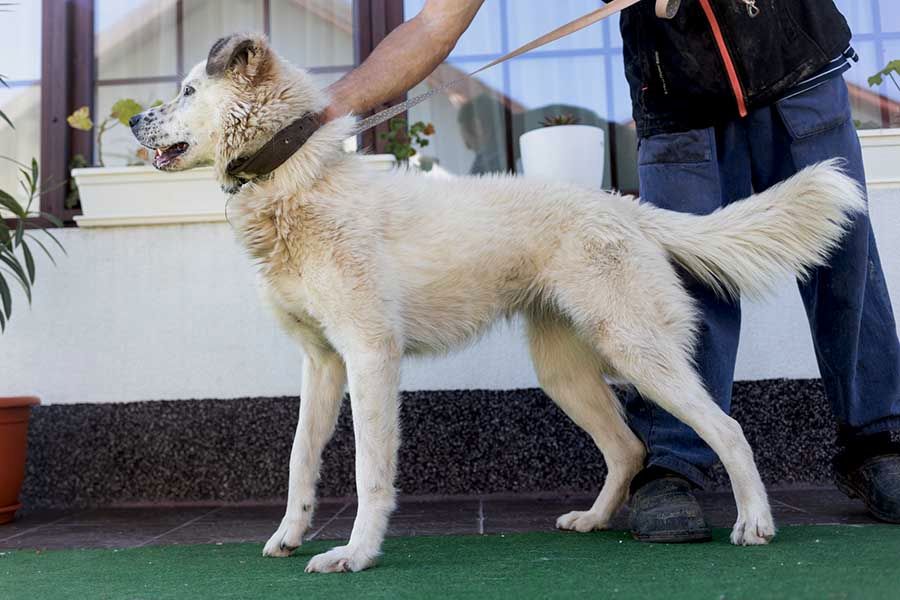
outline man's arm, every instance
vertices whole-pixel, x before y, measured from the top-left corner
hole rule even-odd
[[[426,0],[424,7],[414,18],[404,23],[390,33],[361,65],[343,77],[328,89],[332,102],[325,112],[325,118],[329,120],[349,113],[362,114],[406,92],[422,81],[437,68],[450,53],[481,7],[483,0]]]

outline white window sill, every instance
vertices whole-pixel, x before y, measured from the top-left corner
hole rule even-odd
[[[870,190],[900,187],[900,127],[891,129],[884,129],[862,130],[858,132],[861,142],[867,179],[867,185]]]
[[[219,187],[212,166],[174,173],[162,173],[149,166],[74,169],[72,173],[78,183],[84,215],[74,217],[78,225],[83,228],[167,225],[186,223],[209,223],[226,222],[225,207],[226,197]],[[395,162],[393,155],[367,155],[362,159],[382,169],[392,168]]]

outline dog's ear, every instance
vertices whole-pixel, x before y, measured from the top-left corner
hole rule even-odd
[[[260,35],[250,35],[235,34],[220,39],[214,43],[210,50],[206,65],[206,73],[211,77],[217,77],[229,72],[242,74],[252,79],[262,71],[269,58],[269,50],[265,37]]]

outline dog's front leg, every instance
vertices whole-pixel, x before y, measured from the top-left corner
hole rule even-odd
[[[377,557],[386,531],[389,517],[395,506],[394,481],[399,443],[399,400],[398,396],[400,365],[400,354],[395,345],[386,343],[383,347],[346,356],[355,436],[356,474],[358,510],[349,543],[312,558],[306,568],[307,572],[325,572],[360,571],[372,565]]]
[[[302,543],[302,538],[310,523],[315,503],[315,488],[320,467],[322,450],[334,431],[346,381],[346,372],[343,362],[336,353],[308,354],[304,361],[300,411],[290,459],[288,499],[285,515],[279,527],[266,544],[263,551],[264,556],[282,557],[287,556]]]

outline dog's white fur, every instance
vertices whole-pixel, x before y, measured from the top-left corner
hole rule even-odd
[[[374,564],[395,502],[394,480],[399,442],[398,395],[401,358],[407,354],[445,352],[471,341],[502,317],[524,314],[535,368],[544,391],[597,442],[610,472],[593,507],[561,516],[556,526],[583,532],[603,528],[626,499],[629,481],[642,466],[645,448],[628,427],[604,374],[629,380],[644,395],[695,429],[720,457],[732,481],[739,515],[730,540],[743,545],[764,544],[776,533],[766,494],[741,427],[714,404],[692,365],[696,311],[673,266],[677,263],[723,295],[762,294],[783,274],[801,275],[824,263],[856,212],[866,210],[861,190],[833,161],[810,167],[780,185],[707,216],[680,214],[652,207],[631,197],[501,175],[439,180],[401,171],[376,173],[355,155],[343,153],[341,143],[351,132],[351,118],[329,122],[269,178],[247,184],[230,198],[229,215],[239,238],[260,266],[263,293],[284,327],[305,349],[300,415],[291,456],[287,510],[280,526],[265,546],[265,556],[287,556],[300,545],[312,517],[321,453],[334,428],[345,385],[349,381],[356,445],[358,512],[348,544],[311,558],[307,572],[358,571]],[[169,168],[181,169],[212,159],[225,189],[236,183],[224,172],[228,161],[256,150],[280,128],[306,112],[323,109],[327,100],[304,73],[281,60],[260,36],[235,36],[211,60],[226,67],[210,77],[199,64],[184,81],[197,92],[145,113],[154,118],[133,128],[138,139],[152,148],[188,140],[191,148]]]

